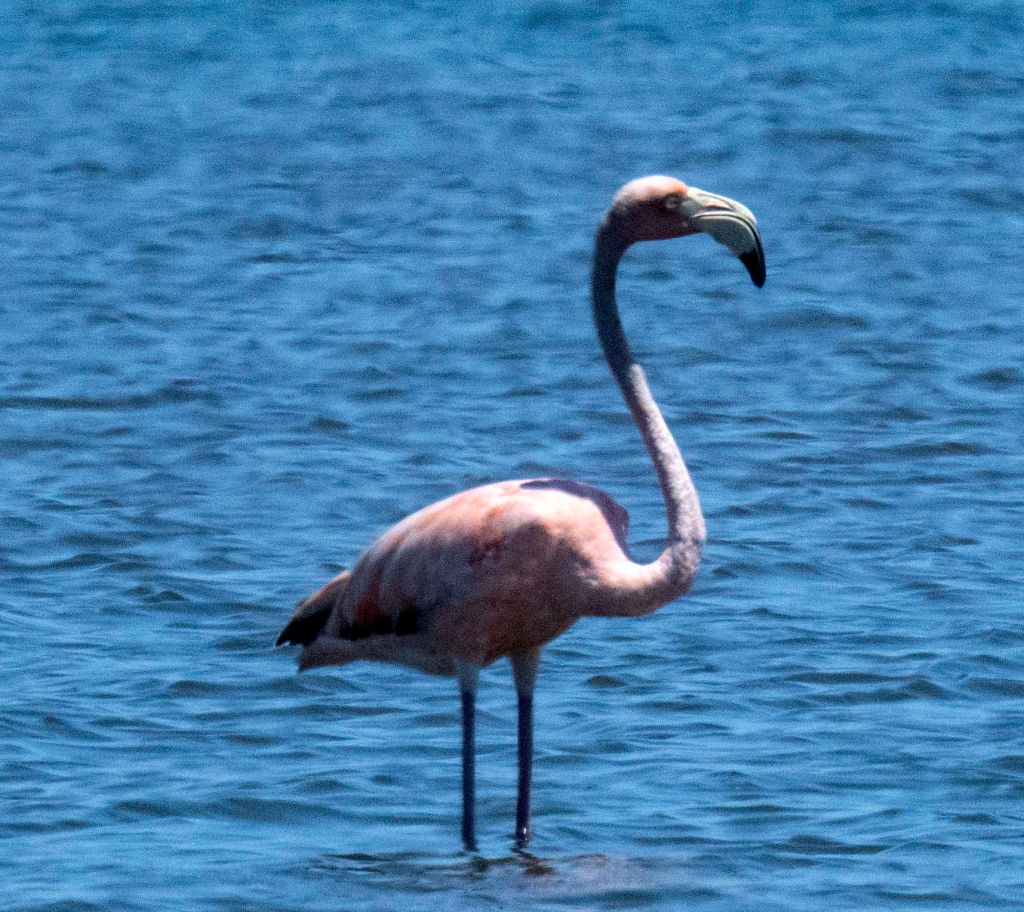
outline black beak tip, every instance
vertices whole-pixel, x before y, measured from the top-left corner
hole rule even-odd
[[[755,249],[743,254],[739,258],[747,270],[752,280],[756,287],[760,288],[764,286],[766,279],[765,261],[760,249]]]

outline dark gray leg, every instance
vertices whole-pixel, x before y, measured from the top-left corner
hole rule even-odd
[[[530,797],[532,778],[533,736],[533,693],[539,656],[539,649],[511,657],[511,661],[518,699],[518,779],[515,836],[515,849],[524,850],[530,841]]]
[[[533,727],[532,714],[533,700],[532,695],[518,697],[518,782],[515,833],[515,847],[520,850],[528,845],[530,837],[530,796],[532,776]]]
[[[479,673],[479,666],[467,663],[458,663],[457,670],[460,684],[462,715],[462,840],[467,851],[475,852],[477,848],[475,836],[475,697]]]

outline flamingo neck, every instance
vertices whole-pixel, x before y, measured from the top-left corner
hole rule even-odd
[[[630,242],[611,219],[606,219],[598,232],[592,274],[592,303],[597,332],[607,361],[636,423],[656,469],[666,509],[668,522],[668,543],[660,558],[648,565],[631,564],[631,572],[622,577],[612,598],[635,611],[652,610],[686,592],[697,570],[705,537],[705,527],[696,490],[678,447],[650,390],[643,368],[635,362],[619,318],[615,290],[618,265]]]

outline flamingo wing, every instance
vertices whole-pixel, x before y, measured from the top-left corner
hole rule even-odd
[[[581,615],[579,604],[590,564],[603,558],[623,558],[628,513],[603,491],[577,482],[540,479],[497,483],[471,489],[422,509],[387,530],[359,559],[350,574],[343,574],[302,603],[282,635],[281,642],[299,642],[309,636],[348,641],[371,658],[384,638],[406,638],[409,646],[489,662],[501,655],[545,642],[572,624]]]

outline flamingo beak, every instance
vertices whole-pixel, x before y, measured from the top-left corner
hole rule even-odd
[[[704,232],[733,252],[745,266],[754,284],[760,288],[765,284],[766,278],[765,258],[759,230],[753,213],[741,203],[728,198],[691,187],[683,202],[683,209],[692,221]]]

